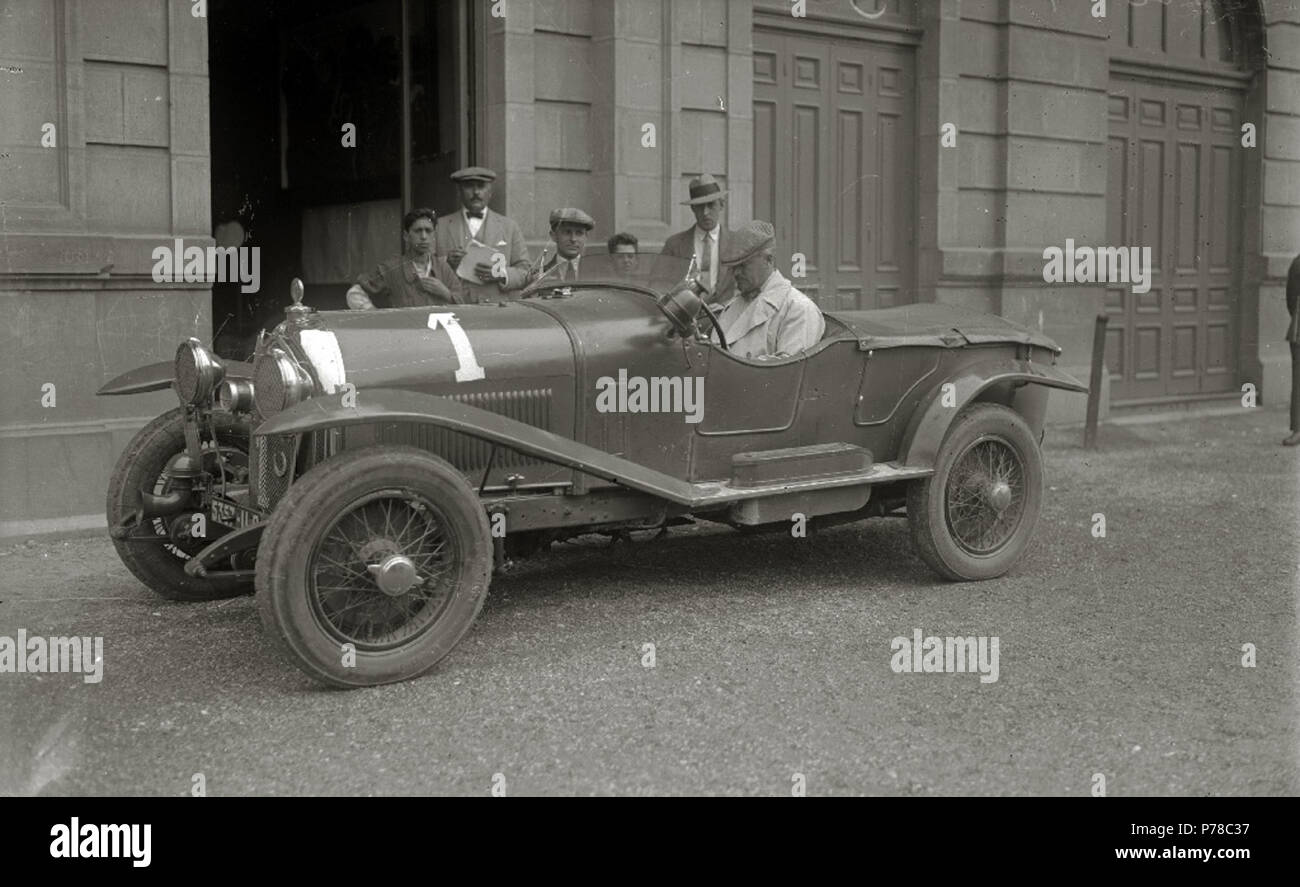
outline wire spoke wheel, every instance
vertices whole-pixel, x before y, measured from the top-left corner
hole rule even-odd
[[[964,409],[952,422],[937,453],[933,475],[912,483],[907,490],[907,513],[914,545],[921,558],[942,577],[957,581],[984,580],[1003,575],[1022,556],[1032,538],[1042,501],[1042,460],[1035,435],[1017,412],[1001,404],[977,402]]]
[[[968,447],[956,460],[946,488],[946,516],[948,528],[956,542],[967,551],[978,556],[991,555],[1005,545],[1013,536],[1023,513],[1025,500],[1025,474],[1024,467],[1014,447],[1004,440],[995,436],[984,436]]]
[[[364,497],[335,519],[314,550],[309,570],[313,611],[328,632],[359,650],[375,651],[400,646],[430,628],[437,620],[454,590],[454,565],[463,546],[432,501],[408,491],[383,490]]]
[[[258,607],[270,639],[289,660],[315,680],[338,688],[373,686],[412,678],[430,671],[466,634],[484,602],[491,578],[492,548],[487,516],[477,493],[454,466],[430,452],[403,446],[379,445],[338,454],[313,467],[292,484],[268,520],[257,562]]]

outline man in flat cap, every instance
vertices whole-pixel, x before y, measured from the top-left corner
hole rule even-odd
[[[579,268],[588,233],[594,226],[594,220],[583,210],[571,207],[554,209],[549,216],[550,236],[556,247],[556,256],[541,269],[540,278],[560,281],[575,280],[579,279]]]
[[[402,219],[404,251],[402,255],[391,258],[374,269],[359,276],[346,295],[348,307],[357,310],[379,308],[458,304],[465,301],[462,283],[446,262],[432,253],[437,217],[432,209],[418,208],[407,212]]]
[[[690,198],[682,203],[691,207],[696,219],[695,225],[668,238],[660,255],[688,260],[695,257],[698,280],[709,294],[705,299],[711,303],[724,304],[735,294],[735,281],[729,268],[720,267],[719,256],[721,251],[725,250],[730,236],[721,220],[726,203],[725,198],[729,191],[723,189],[713,176],[706,173],[691,180],[689,184]]]
[[[797,289],[774,266],[775,231],[770,223],[755,221],[733,233],[728,248],[720,255],[720,262],[733,270],[738,295],[728,303],[719,318],[719,326],[733,355],[754,359],[768,359],[792,356],[815,345],[825,332],[825,321],[817,305]]]
[[[455,171],[449,178],[459,186],[461,210],[443,218],[437,229],[434,251],[457,271],[470,244],[480,244],[504,256],[504,277],[493,277],[493,262],[479,261],[472,270],[479,283],[466,282],[467,302],[496,301],[506,292],[522,289],[525,285],[530,262],[528,249],[519,226],[511,219],[488,209],[496,173],[484,167],[472,166]]]

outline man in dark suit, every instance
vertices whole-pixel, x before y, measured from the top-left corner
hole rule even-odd
[[[474,166],[455,171],[450,177],[460,188],[461,209],[442,218],[435,235],[435,252],[457,271],[471,243],[480,244],[500,253],[504,258],[504,277],[494,276],[492,262],[478,262],[472,271],[479,283],[465,282],[467,303],[500,300],[504,293],[522,289],[525,285],[530,263],[529,252],[519,226],[511,219],[488,209],[496,173],[490,169]]]
[[[588,233],[595,226],[592,217],[581,209],[566,207],[553,210],[549,217],[551,239],[556,245],[556,254],[541,270],[536,279],[546,279],[548,283],[554,281],[579,280],[580,264]]]
[[[714,177],[706,173],[691,180],[689,184],[690,199],[682,203],[690,206],[696,218],[695,225],[668,238],[661,252],[661,256],[687,260],[695,257],[697,278],[708,294],[705,299],[710,303],[725,304],[735,295],[735,283],[731,267],[720,267],[718,259],[720,254],[729,244],[730,236],[722,222],[727,190],[723,190]]]
[[[1290,343],[1292,370],[1292,382],[1290,406],[1290,434],[1282,443],[1286,446],[1295,446],[1300,444],[1300,256],[1296,256],[1289,268],[1286,289],[1286,298],[1290,319],[1286,339]]]

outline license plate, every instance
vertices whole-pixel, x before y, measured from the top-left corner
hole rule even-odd
[[[257,514],[229,503],[214,499],[211,506],[212,515],[213,519],[228,526],[240,529],[255,525],[260,521]]]

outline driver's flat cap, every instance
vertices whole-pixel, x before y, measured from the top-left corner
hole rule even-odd
[[[731,232],[727,243],[720,253],[719,262],[725,265],[734,265],[744,261],[765,249],[773,247],[775,243],[775,231],[770,223],[756,220],[735,231]]]
[[[452,173],[449,177],[452,181],[458,182],[479,180],[480,181],[493,182],[497,177],[496,173],[492,170],[481,166],[470,166],[458,170]]]
[[[594,221],[592,217],[581,209],[570,207],[553,209],[549,217],[550,226],[554,228],[557,224],[566,223],[582,226],[589,230],[594,229]]]

